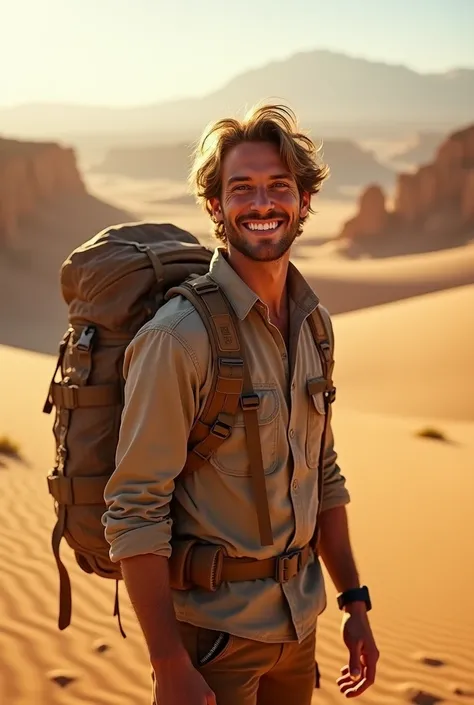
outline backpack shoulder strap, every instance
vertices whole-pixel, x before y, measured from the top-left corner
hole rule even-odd
[[[187,459],[182,473],[190,473],[199,469],[231,434],[239,405],[243,411],[250,468],[256,505],[261,545],[272,545],[273,541],[261,449],[258,416],[259,397],[254,392],[245,353],[239,333],[239,323],[230,303],[217,283],[206,274],[186,281],[182,285],[169,289],[167,298],[179,294],[187,298],[195,307],[207,329],[213,358],[213,377],[211,389],[202,412],[190,434]]]
[[[319,304],[310,316],[309,321],[310,328],[321,360],[323,373],[326,383],[326,387],[324,391],[324,396],[326,411],[328,410],[328,405],[334,402],[336,390],[333,384],[332,378],[334,366],[334,339],[331,322],[328,314],[323,312]]]
[[[336,397],[336,389],[333,384],[334,352],[334,337],[329,314],[318,305],[308,319],[313,338],[321,360],[324,379],[323,399],[324,399],[325,414],[318,465],[318,507],[314,531],[311,543],[316,553],[319,536],[319,519],[322,503],[324,484],[324,466],[325,452],[329,425],[331,421],[331,406],[334,402]]]
[[[167,294],[167,298],[178,294],[187,298],[193,305],[199,314],[207,330],[214,362],[211,390],[200,417],[196,422],[191,432],[190,443],[191,448],[188,453],[187,461],[183,472],[192,472],[198,469],[231,434],[235,415],[238,410],[243,387],[244,373],[244,362],[236,317],[219,286],[205,275],[188,281],[177,287],[173,287]]]

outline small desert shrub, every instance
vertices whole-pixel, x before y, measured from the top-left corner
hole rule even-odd
[[[20,458],[20,449],[18,443],[12,440],[8,437],[4,435],[5,436],[0,436],[0,454],[9,457],[16,458]]]
[[[434,440],[447,441],[447,438],[442,431],[438,430],[433,427],[427,427],[416,432],[417,437],[432,439]]]

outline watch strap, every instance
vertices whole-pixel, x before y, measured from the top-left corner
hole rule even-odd
[[[339,594],[337,598],[339,609],[343,609],[343,607],[354,602],[364,602],[368,611],[372,608],[371,601],[368,588],[367,586],[360,586],[362,587],[352,588]]]

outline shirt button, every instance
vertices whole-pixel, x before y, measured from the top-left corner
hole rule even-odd
[[[289,432],[289,434],[290,438],[294,438],[295,434],[295,430],[293,429],[292,428]]]
[[[294,381],[291,385],[291,390],[294,391],[295,389],[295,383]]]
[[[292,484],[293,490],[296,491],[299,489],[299,483],[297,479],[295,479]]]

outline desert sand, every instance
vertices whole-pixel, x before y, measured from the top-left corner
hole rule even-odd
[[[421,705],[474,703],[474,612],[471,595],[474,578],[474,548],[470,538],[474,483],[473,330],[474,286],[466,286],[333,317],[337,341],[336,383],[339,389],[334,418],[341,465],[348,480],[354,502],[349,509],[353,540],[362,577],[371,587],[374,607],[371,617],[381,653],[376,684],[359,701],[376,704],[417,703]],[[112,615],[114,584],[80,572],[64,542],[62,552],[73,581],[73,624],[64,632],[57,631],[57,574],[49,543],[54,516],[45,478],[53,456],[51,418],[40,414],[54,361],[53,357],[0,345],[0,430],[19,443],[22,460],[6,459],[0,473],[0,509],[3,518],[0,539],[2,570],[0,649],[0,701],[17,705],[72,705],[88,702],[97,705],[125,705],[149,702],[149,670],[146,650],[123,586],[121,592],[122,616],[127,639],[122,639]],[[322,673],[322,689],[314,693],[314,702],[325,704],[342,702],[334,681],[347,656],[339,634],[339,614],[335,606],[335,592],[328,578],[328,607],[320,621],[317,653]],[[416,432],[431,426],[447,436],[444,441],[419,437]]]

